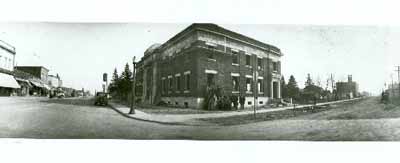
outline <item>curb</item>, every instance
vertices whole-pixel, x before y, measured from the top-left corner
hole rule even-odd
[[[128,118],[140,121],[155,123],[160,124],[169,125],[173,125],[190,126],[198,126],[196,125],[192,125],[184,123],[176,122],[165,122],[153,120],[145,119],[141,118],[133,117],[128,114],[124,113],[116,107],[110,104],[108,104],[108,108],[109,107],[118,113],[127,118]]]

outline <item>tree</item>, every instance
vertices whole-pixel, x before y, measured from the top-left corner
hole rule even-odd
[[[315,85],[310,76],[310,74],[308,74],[307,79],[305,85],[305,87],[302,92],[302,99],[306,101],[307,102],[313,100],[315,101],[320,98],[323,93],[323,88],[316,85]]]
[[[307,74],[307,79],[305,83],[305,87],[312,85],[314,85],[314,83],[310,76],[310,74]]]
[[[117,68],[115,68],[113,73],[111,81],[108,87],[108,92],[110,92],[112,94],[117,95],[118,91],[119,92],[118,88],[120,80],[118,75]]]
[[[126,63],[124,70],[121,74],[119,78],[118,87],[118,92],[120,92],[120,96],[121,94],[123,98],[126,99],[128,98],[128,94],[131,92],[132,86],[132,73],[129,67],[129,65],[130,64]]]
[[[288,83],[286,87],[287,91],[287,97],[291,98],[295,100],[299,100],[300,96],[300,90],[295,79],[293,75],[291,75],[289,79]]]
[[[282,76],[281,79],[281,94],[283,98],[287,98],[288,96],[288,91],[284,76]]]

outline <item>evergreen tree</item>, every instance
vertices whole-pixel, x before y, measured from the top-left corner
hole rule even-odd
[[[118,91],[120,95],[121,95],[123,99],[126,99],[131,91],[132,87],[132,74],[133,74],[130,69],[128,63],[126,63],[124,70],[121,74],[119,78],[118,87]]]
[[[307,79],[305,83],[305,87],[312,85],[314,85],[314,84],[310,76],[310,74],[307,74]]]
[[[108,87],[108,92],[109,92],[114,95],[117,95],[118,91],[119,92],[118,88],[119,82],[120,80],[118,75],[117,68],[115,68],[113,73],[111,81]]]
[[[298,100],[300,96],[300,90],[295,79],[293,75],[291,75],[289,79],[288,83],[286,87],[287,91],[287,97],[292,98],[296,100]]]
[[[287,98],[288,96],[287,87],[284,76],[282,76],[281,79],[281,94],[282,98]]]

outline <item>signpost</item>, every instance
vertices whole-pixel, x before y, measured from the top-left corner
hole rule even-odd
[[[106,92],[107,89],[106,89],[108,85],[107,74],[108,73],[103,73],[103,82],[105,82],[105,86],[103,83],[103,92]]]

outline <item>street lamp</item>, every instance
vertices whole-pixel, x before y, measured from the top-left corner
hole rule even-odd
[[[136,77],[136,73],[135,75],[136,70],[136,66],[137,62],[135,62],[135,56],[134,56],[132,61],[133,65],[133,69],[132,80],[133,78],[132,84],[132,88],[131,103],[129,114],[135,114],[134,106],[135,98],[135,93]]]

